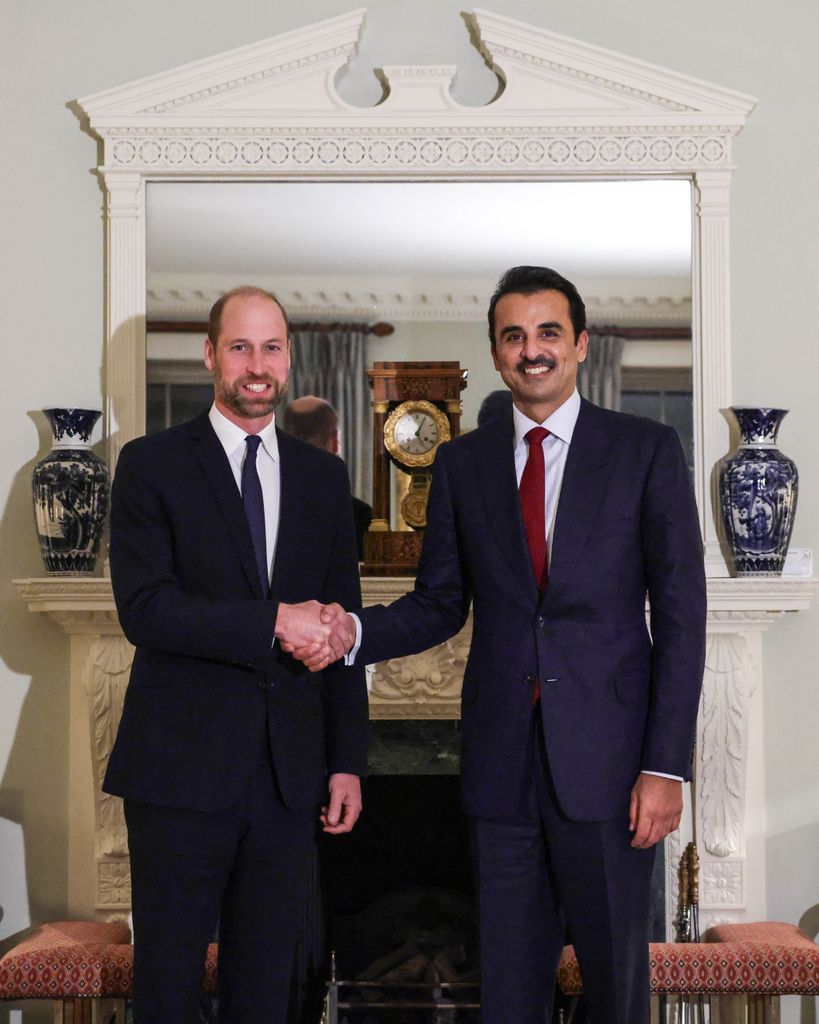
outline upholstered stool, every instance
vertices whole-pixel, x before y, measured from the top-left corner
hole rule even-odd
[[[124,1021],[124,1000],[131,994],[133,975],[133,948],[130,944],[130,932],[125,924],[81,921],[66,921],[43,925],[0,959],[0,1000],[46,999],[58,1001],[58,1017],[66,1024],[83,1024],[97,1020],[103,999],[106,1003],[106,1018],[115,1015],[119,1024]],[[204,989],[212,993],[216,991],[217,945],[209,946],[206,963]]]
[[[653,943],[649,944],[650,990],[653,996],[678,996],[686,998],[705,996],[747,997],[748,1019],[765,1023],[779,1019],[774,999],[785,994],[808,995],[819,994],[819,947],[794,926],[764,923],[752,925],[726,925],[712,928],[705,934],[708,941],[697,943]],[[558,970],[558,983],[564,995],[571,997],[582,993],[582,983],[578,964],[572,946],[564,948]]]

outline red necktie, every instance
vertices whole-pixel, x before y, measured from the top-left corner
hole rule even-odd
[[[538,588],[542,592],[546,585],[548,577],[548,567],[545,506],[545,464],[542,442],[551,433],[543,427],[536,427],[529,430],[525,436],[528,446],[528,455],[519,486],[519,493],[524,527],[534,575]],[[540,696],[540,684],[537,678],[534,684],[532,696],[532,706],[536,704]]]
[[[520,481],[519,492],[523,522],[533,570],[536,582],[540,591],[544,590],[547,579],[547,547],[545,518],[545,464],[542,446],[543,440],[549,435],[549,431],[542,427],[535,427],[528,431],[525,437],[529,447],[527,461]]]

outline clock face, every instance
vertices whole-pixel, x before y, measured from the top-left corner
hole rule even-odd
[[[405,413],[398,421],[395,426],[394,433],[395,441],[402,450],[408,454],[415,455],[425,454],[433,449],[440,439],[440,430],[435,420],[425,411],[419,410]]]
[[[391,412],[384,425],[384,444],[388,452],[399,465],[410,469],[423,468],[432,465],[438,446],[451,437],[448,419],[444,413],[428,400],[406,400]]]

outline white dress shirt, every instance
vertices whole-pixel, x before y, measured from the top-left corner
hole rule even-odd
[[[258,435],[261,440],[257,453],[256,464],[264,502],[266,551],[269,581],[272,575],[279,523],[280,501],[280,460],[274,418]],[[242,469],[247,449],[246,441],[247,432],[223,415],[213,404],[209,412],[210,422],[228,458],[240,494]]]

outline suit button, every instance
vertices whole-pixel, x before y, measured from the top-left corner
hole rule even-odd
[[[532,674],[528,674],[523,677],[523,681],[526,686],[529,687],[533,687],[536,681],[536,677]]]
[[[538,616],[536,620],[536,624],[538,628],[542,628],[545,626],[546,620],[544,616]]]
[[[259,681],[257,684],[259,689],[264,692],[267,688],[267,683],[264,681]]]

